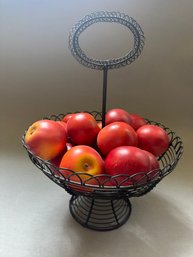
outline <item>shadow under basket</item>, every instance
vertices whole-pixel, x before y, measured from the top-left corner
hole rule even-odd
[[[152,190],[162,179],[174,170],[183,152],[183,144],[180,138],[171,130],[158,122],[147,120],[149,124],[157,125],[165,130],[169,137],[170,143],[166,152],[161,156],[158,159],[160,166],[158,170],[151,171],[148,173],[135,174],[131,176],[123,174],[112,176],[105,174],[93,176],[83,173],[76,173],[71,170],[67,171],[71,174],[67,177],[64,176],[61,169],[55,166],[49,161],[45,161],[32,153],[27,147],[24,140],[26,131],[22,138],[22,142],[28,154],[30,159],[34,164],[40,170],[55,183],[66,190],[71,196],[69,203],[69,207],[71,215],[78,223],[87,228],[100,231],[106,231],[118,228],[126,222],[130,216],[131,212],[131,204],[129,199],[133,197],[138,197],[146,194]],[[66,114],[46,116],[44,119],[61,120]],[[101,112],[94,111],[88,113],[92,114],[97,121],[102,121],[102,116]],[[87,175],[89,178],[83,181],[81,178],[81,174]],[[73,179],[74,176],[78,178],[75,182]]]

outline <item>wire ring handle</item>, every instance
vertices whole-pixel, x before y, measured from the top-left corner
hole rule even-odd
[[[102,12],[97,12],[87,15],[76,24],[72,29],[69,36],[69,47],[74,58],[80,63],[85,66],[94,69],[103,70],[105,66],[108,69],[113,69],[122,67],[130,64],[138,58],[142,51],[144,46],[144,34],[139,24],[131,17],[122,13],[116,12],[108,12],[104,11]],[[81,48],[79,44],[79,38],[80,34],[93,24],[99,22],[113,22],[121,24],[125,26],[133,33],[134,41],[134,45],[132,50],[131,50],[123,56],[118,58],[102,60],[95,59],[88,57],[85,53]]]

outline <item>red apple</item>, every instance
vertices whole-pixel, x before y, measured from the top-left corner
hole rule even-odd
[[[146,153],[142,150],[137,147],[131,146],[119,146],[121,147],[114,148],[107,156],[105,160],[105,167],[106,173],[110,174],[111,176],[120,175],[122,176],[116,178],[118,184],[123,185],[130,185],[136,182],[140,181],[140,183],[142,183],[144,179],[144,174],[146,174],[150,169],[150,161]],[[130,179],[129,176],[130,176],[134,177]]]
[[[51,170],[52,170],[54,174],[60,176],[60,173],[59,173],[57,168],[60,166],[61,161],[63,157],[66,152],[66,151],[70,150],[73,146],[72,144],[67,142],[66,145],[66,146],[63,151],[56,156],[56,157],[51,160],[48,161],[55,166],[56,166],[56,168],[51,166]]]
[[[132,127],[128,124],[124,122],[113,122],[101,129],[97,137],[97,144],[98,148],[103,155],[106,156],[112,149],[117,147],[126,145],[137,146],[137,137],[136,133]]]
[[[147,175],[148,177],[148,179],[153,179],[157,177],[158,177],[159,173],[159,170],[160,166],[158,161],[156,157],[151,153],[147,151],[143,150],[146,154],[148,157],[150,161],[150,169]]]
[[[50,163],[59,168],[61,161],[63,157],[67,150],[67,147],[65,147],[63,151],[58,154],[57,156],[50,160],[49,161]],[[56,171],[56,169],[53,169],[53,171]],[[56,174],[57,174],[57,172],[53,172]]]
[[[151,153],[147,151],[143,150],[148,156],[148,157],[150,161],[150,171],[153,170],[159,169],[160,166],[158,161],[156,157]]]
[[[142,149],[150,152],[156,156],[159,156],[163,154],[167,149],[169,145],[169,137],[165,130],[159,126],[147,124],[140,127],[136,132],[138,137],[138,147]]]
[[[52,159],[65,149],[67,138],[66,134],[62,126],[55,121],[51,120],[41,120],[34,122],[28,129],[25,135],[25,142],[26,146],[30,149],[33,154],[38,156],[44,160],[48,160]]]
[[[142,117],[136,114],[130,114],[131,120],[131,126],[136,130],[140,127],[148,123],[147,122],[143,117]]]
[[[56,157],[50,160],[50,164],[51,163],[57,167],[59,167],[60,164],[63,157],[66,152],[66,151],[70,150],[73,146],[72,144],[67,142],[66,145],[66,146],[63,150],[63,151],[59,153]]]
[[[102,121],[97,122],[98,125],[101,130],[102,128]]]
[[[66,135],[67,133],[67,124],[63,121],[55,121],[62,126],[65,131]]]
[[[67,141],[70,145],[71,141],[71,140],[68,134],[67,127],[67,123],[63,121],[57,121],[63,128],[64,129],[67,136]]]
[[[68,178],[72,181],[75,181],[80,182],[81,180],[84,181],[92,177],[92,176],[89,175],[98,175],[104,173],[104,162],[102,158],[99,153],[92,148],[92,147],[84,145],[80,145],[72,147],[69,151],[65,153],[61,161],[60,166],[61,170],[59,171],[66,177],[64,178]],[[96,180],[94,183],[94,179],[91,180],[86,183],[89,184],[96,184]],[[63,168],[65,168],[68,170],[63,170]],[[72,171],[76,172],[75,173],[74,175]]]
[[[98,133],[100,130],[99,126],[98,126],[97,122],[91,114],[82,112],[83,113],[79,113],[75,114],[68,120],[67,125],[67,133],[71,140],[73,144],[78,145],[87,145],[92,146],[96,142],[96,138]]]
[[[107,125],[113,122],[125,122],[129,124],[131,124],[132,121],[129,113],[126,111],[122,109],[113,109],[109,110],[106,114],[105,119],[105,125]]]
[[[67,122],[74,114],[72,113],[68,113],[70,114],[65,115],[63,119],[62,120],[63,122]]]

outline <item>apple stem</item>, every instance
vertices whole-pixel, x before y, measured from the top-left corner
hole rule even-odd
[[[107,91],[107,76],[108,68],[109,67],[105,66],[103,68],[103,97],[102,101],[103,99],[102,104],[102,129],[105,125],[105,122],[106,108]]]
[[[84,164],[84,168],[87,172],[89,169],[89,164],[87,163]]]

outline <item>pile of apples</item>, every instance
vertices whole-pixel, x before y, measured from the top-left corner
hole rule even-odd
[[[148,124],[144,118],[136,114],[131,114],[122,109],[111,109],[106,113],[105,120],[105,125],[102,129],[102,123],[96,121],[94,117],[90,114],[85,112],[81,112],[72,114],[67,114],[62,120],[58,121],[45,119],[34,122],[27,130],[24,138],[27,148],[35,155],[51,163],[60,168],[60,172],[67,178],[72,175],[72,171],[80,174],[82,181],[88,179],[88,175],[95,175],[106,174],[113,176],[122,174],[129,176],[137,174],[150,172],[153,177],[154,173],[150,171],[159,169],[158,157],[162,155],[167,149],[169,145],[169,137],[165,130],[158,126]],[[71,181],[77,181],[79,176],[71,176]]]

